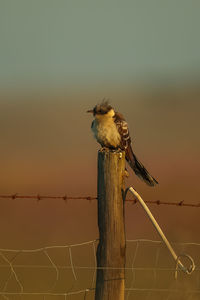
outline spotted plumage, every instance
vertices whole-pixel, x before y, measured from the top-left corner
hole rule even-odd
[[[129,132],[128,125],[123,116],[119,113],[115,112],[114,119],[114,121],[116,125],[118,131],[121,137],[120,146],[121,149],[123,150],[127,149],[130,144],[131,144],[131,140]]]
[[[155,178],[152,177],[139,160],[138,160],[133,152],[131,144],[131,140],[129,132],[128,125],[124,118],[122,114],[115,112],[113,108],[105,101],[100,104],[96,105],[93,109],[88,111],[89,112],[93,113],[95,119],[93,121],[91,126],[94,136],[99,143],[102,147],[106,147],[112,149],[121,149],[125,151],[125,156],[127,161],[137,176],[151,186],[155,186],[158,183]]]

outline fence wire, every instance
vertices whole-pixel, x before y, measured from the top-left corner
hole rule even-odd
[[[97,267],[96,258],[97,239],[89,241],[70,245],[50,246],[34,249],[0,249],[0,297],[7,300],[16,299],[24,300],[25,299],[36,300],[43,299],[47,300],[54,299],[71,299],[90,300],[94,299],[95,291],[95,283]],[[125,274],[125,300],[135,299],[139,300],[146,299],[150,300],[157,299],[171,300],[174,299],[196,300],[200,298],[200,262],[199,257],[200,243],[171,243],[178,253],[190,252],[196,262],[196,268],[190,277],[179,271],[176,281],[174,275],[176,271],[176,267],[167,250],[163,242],[151,240],[138,239],[136,240],[127,240]],[[109,266],[103,269],[110,269]]]
[[[13,300],[40,300],[70,299],[79,300],[92,300],[95,296],[95,284],[97,268],[96,253],[98,239],[75,244],[58,246],[58,245],[32,249],[0,249],[0,299]],[[156,300],[160,299],[169,300],[195,300],[200,299],[200,261],[199,257],[200,243],[171,243],[176,252],[181,254],[190,253],[196,264],[196,268],[193,273],[189,276],[179,270],[177,274],[177,266],[162,241],[156,241],[150,240],[138,239],[136,240],[126,240],[126,247],[125,286],[125,300],[137,299],[138,300]],[[0,195],[0,199],[8,200],[25,199],[40,201],[45,200],[61,200],[66,202],[69,200],[78,200],[95,201],[98,197],[90,196],[80,196],[74,197],[66,195],[62,196],[39,195],[41,194],[31,195],[10,194],[8,195]],[[170,205],[182,207],[200,207],[200,203],[191,203],[182,201],[176,202],[168,202],[157,200],[144,201],[149,204],[162,205]],[[138,199],[125,199],[126,203],[136,204]],[[183,256],[184,264],[189,266],[189,261]],[[115,269],[108,266],[100,269]],[[178,275],[176,280],[174,275]]]
[[[38,194],[34,195],[20,195],[16,193],[14,194],[4,195],[0,195],[0,199],[14,200],[17,199],[26,199],[35,200],[38,202],[44,200],[51,200],[49,199],[56,200],[62,200],[66,202],[66,204],[68,200],[84,200],[92,202],[92,201],[97,200],[97,197],[93,196],[75,196],[77,197],[64,195],[62,196],[42,195]],[[151,200],[150,200],[145,200],[145,203],[157,205],[166,205],[184,207],[191,207],[200,208],[200,202],[190,203],[183,200],[174,202],[172,201]],[[137,199],[125,199],[125,202],[133,204],[139,203]]]

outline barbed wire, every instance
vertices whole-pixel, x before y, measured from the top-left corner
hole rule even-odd
[[[38,202],[44,200],[51,200],[49,199],[56,200],[63,200],[66,204],[68,200],[85,200],[91,202],[98,199],[94,196],[71,196],[65,195],[61,196],[43,195],[38,194],[34,195],[21,195],[17,193],[14,194],[2,195],[0,195],[0,199],[6,199],[10,200],[21,199],[26,199],[35,200]],[[185,202],[184,200],[173,202],[157,200],[145,200],[145,203],[156,205],[167,205],[171,206],[188,207],[193,207],[200,208],[200,202],[193,203]],[[133,205],[138,203],[138,199],[125,199],[125,202],[133,204]]]

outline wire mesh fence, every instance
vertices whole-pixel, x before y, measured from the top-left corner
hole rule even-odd
[[[96,248],[99,240],[92,240],[85,242],[71,245],[51,246],[35,249],[0,249],[0,295],[2,299],[44,299],[48,300],[53,299],[94,299],[95,289],[95,283],[97,267],[96,260]],[[125,275],[125,300],[138,299],[164,299],[168,300],[177,299],[185,299],[190,300],[199,299],[200,295],[200,268],[199,257],[200,243],[172,243],[173,247],[180,253],[190,252],[196,262],[196,270],[189,276],[178,270],[177,280],[175,277],[176,267],[165,246],[162,241],[146,240],[140,240],[127,240]]]
[[[15,300],[37,300],[41,299],[46,300],[64,299],[85,300],[93,300],[95,296],[95,285],[97,268],[96,255],[96,251],[98,243],[98,239],[69,245],[49,246],[33,249],[0,249],[0,299]],[[196,267],[193,273],[189,276],[176,268],[176,264],[162,241],[138,239],[136,240],[126,240],[126,247],[125,284],[125,300],[137,299],[154,300],[160,299],[169,300],[175,300],[179,299],[188,300],[195,300],[200,299],[200,243],[171,243],[175,251],[180,254],[189,253],[195,261]],[[90,196],[70,197],[66,195],[62,196],[21,195],[15,194],[11,195],[0,195],[0,199],[14,200],[17,199],[30,199],[38,201],[50,199],[60,199],[66,201],[80,199],[92,201],[98,198]],[[182,201],[178,202],[144,201],[148,203],[156,204],[199,207],[198,203],[189,204]],[[182,256],[181,260],[185,266],[189,265],[189,258]],[[125,199],[129,203],[137,203],[137,199]]]

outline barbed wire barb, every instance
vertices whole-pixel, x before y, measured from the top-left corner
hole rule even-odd
[[[39,195],[41,194],[31,195],[21,195],[17,193],[13,194],[3,195],[0,195],[0,199],[14,200],[17,199],[25,199],[36,200],[38,203],[43,200],[54,200],[58,199],[59,200],[63,200],[67,205],[68,200],[85,200],[90,202],[90,203],[98,198],[94,196],[67,196],[66,194],[63,196]],[[145,200],[144,202],[149,204],[156,205],[165,205],[183,207],[189,207],[200,208],[200,202],[193,203],[185,202],[185,200],[178,201],[174,202],[169,201],[153,200]],[[125,199],[125,203],[130,203],[134,205],[138,203],[138,199]]]
[[[98,269],[105,269],[109,270],[120,269],[111,266],[101,267],[97,267],[96,250],[97,243],[99,239],[91,240],[73,244],[55,245],[31,249],[0,249],[0,269],[1,279],[0,298],[5,300],[30,298],[47,300],[48,299],[70,299],[76,296],[83,300],[91,299],[92,295],[95,290],[95,284],[96,274]],[[130,259],[123,268],[125,270],[128,277],[125,282],[125,299],[129,300],[138,293],[142,294],[142,299],[149,300],[154,296],[154,293],[163,294],[162,299],[172,299],[176,294],[183,300],[195,299],[200,296],[200,276],[199,253],[200,243],[188,242],[170,243],[173,247],[174,251],[180,252],[180,246],[182,253],[192,253],[192,257],[186,254],[174,255],[176,259],[173,266],[170,260],[168,253],[165,253],[165,249],[163,241],[159,241],[147,239],[137,239],[133,240],[126,240],[127,248],[130,246],[131,252]],[[66,194],[62,195],[43,195],[39,193],[32,195],[22,195],[18,193],[11,193],[8,195],[0,195],[1,200],[8,200],[15,201],[19,199],[24,200],[33,200],[40,205],[40,201],[49,200],[60,200],[66,204],[70,201],[87,201],[95,203],[98,197],[92,196],[70,196]],[[192,203],[188,199],[174,202],[157,200],[148,200],[143,202],[153,205],[165,205],[181,207],[200,207],[200,202]],[[183,266],[187,274],[191,274],[194,271],[194,275],[187,277],[186,282],[184,276],[180,275],[180,265]],[[123,199],[128,204],[136,205],[141,202],[135,199]],[[79,264],[76,255],[80,255],[84,263]],[[41,281],[37,287],[34,278]],[[183,259],[189,267],[185,267],[181,261]],[[194,262],[193,257],[198,264],[194,270]],[[80,249],[79,254],[75,247],[81,247],[86,246]],[[161,279],[166,284],[159,286]],[[39,257],[39,261],[35,265],[35,258]],[[144,259],[144,253],[149,257]],[[64,262],[62,260],[64,252]],[[164,279],[169,278],[169,282]]]
[[[178,267],[184,272],[189,275],[195,270],[195,265],[194,261],[191,256],[187,255],[178,255],[178,257],[173,248],[168,240],[157,222],[146,204],[139,194],[135,191],[133,187],[130,187],[126,189],[126,191],[130,191],[137,199],[140,203],[153,225],[168,249],[176,263],[176,268]],[[190,265],[189,267],[185,267],[179,259],[182,256],[183,256],[187,257],[190,261]],[[175,279],[177,275],[177,272],[175,272]],[[128,192],[124,193],[127,194],[127,193]]]

